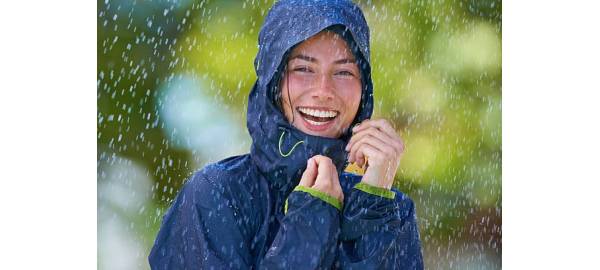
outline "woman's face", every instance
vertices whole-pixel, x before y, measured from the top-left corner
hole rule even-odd
[[[321,137],[338,138],[350,125],[354,119],[358,110],[361,98],[361,74],[353,54],[342,37],[332,32],[324,31],[297,45],[290,54],[286,71],[281,82],[280,89],[282,89],[282,106],[287,120],[294,126],[305,133]]]

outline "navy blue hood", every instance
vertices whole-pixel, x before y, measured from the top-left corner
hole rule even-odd
[[[286,55],[294,46],[328,28],[337,27],[344,30],[346,41],[349,37],[355,46],[355,57],[362,60],[360,65],[363,86],[360,107],[351,127],[360,122],[371,117],[373,109],[373,86],[371,78],[369,39],[369,28],[360,8],[350,1],[284,0],[274,4],[267,16],[259,34],[259,50],[254,62],[256,73],[258,78],[249,95],[247,118],[247,126],[253,141],[251,152],[252,159],[258,168],[276,188],[287,193],[297,184],[309,158],[318,154],[331,157],[340,174],[346,164],[347,154],[344,149],[351,135],[351,129],[347,130],[340,138],[334,139],[308,135],[294,127],[289,123],[274,101],[273,85],[276,81]]]

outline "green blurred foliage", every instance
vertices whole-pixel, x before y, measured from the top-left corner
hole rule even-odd
[[[466,254],[475,246],[477,251],[492,256],[490,268],[499,268],[501,255],[502,67],[502,33],[501,2],[488,0],[420,1],[383,1],[359,1],[371,29],[372,62],[376,104],[375,117],[389,119],[401,134],[407,146],[396,180],[396,186],[415,199],[427,263],[433,268],[451,268],[443,258],[443,250],[452,248]],[[103,168],[100,161],[114,155],[124,157],[143,165],[154,182],[152,199],[158,210],[138,233],[153,238],[162,214],[186,178],[212,157],[197,157],[198,153],[189,150],[173,147],[156,106],[160,85],[168,85],[175,78],[184,74],[199,78],[208,83],[207,94],[232,111],[233,117],[241,129],[245,131],[247,96],[256,78],[252,64],[257,51],[257,38],[264,16],[274,1],[157,1],[125,2],[99,0],[98,5],[98,77],[97,86],[99,175]]]

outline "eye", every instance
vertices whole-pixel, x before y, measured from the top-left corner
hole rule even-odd
[[[336,73],[336,75],[349,76],[354,76],[354,74],[353,73],[349,71],[343,70],[344,71],[340,71]]]
[[[303,66],[298,66],[300,67],[295,67],[293,70],[293,71],[298,72],[312,73],[312,71],[309,67]]]

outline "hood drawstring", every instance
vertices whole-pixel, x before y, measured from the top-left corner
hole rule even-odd
[[[279,153],[282,157],[286,157],[290,156],[297,146],[305,142],[304,141],[304,140],[299,141],[294,144],[288,153],[284,154],[282,151],[282,147],[283,137],[286,131],[282,128],[279,128],[282,132],[279,139]]]

